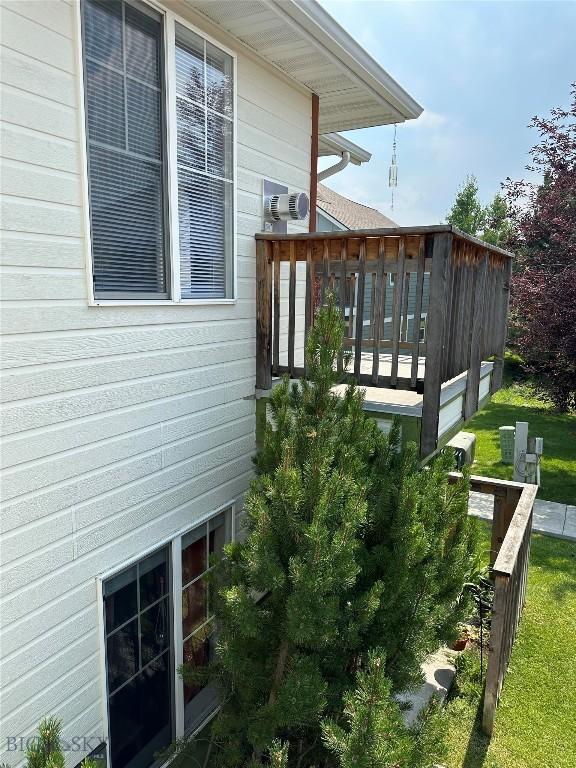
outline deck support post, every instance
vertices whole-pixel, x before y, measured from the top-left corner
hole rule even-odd
[[[272,262],[270,256],[270,243],[264,240],[257,240],[256,274],[256,388],[264,390],[270,389],[272,384]]]
[[[432,365],[427,364],[425,369],[420,448],[420,458],[425,458],[437,449],[442,379],[442,363],[444,356],[444,344],[447,309],[446,295],[448,267],[452,249],[452,233],[434,234],[430,280],[430,292],[427,325],[427,345],[426,360],[434,361]]]
[[[500,303],[498,315],[500,318],[500,323],[498,327],[498,347],[494,362],[491,385],[491,395],[501,388],[502,382],[505,350],[507,335],[507,322],[509,302],[510,286],[512,271],[512,259],[506,259],[503,265],[502,292],[498,299]]]
[[[479,397],[480,372],[482,359],[481,340],[484,321],[484,301],[486,277],[488,264],[488,254],[486,253],[477,267],[474,291],[473,316],[470,343],[469,366],[467,374],[463,413],[464,419],[468,420],[476,411],[478,407]]]

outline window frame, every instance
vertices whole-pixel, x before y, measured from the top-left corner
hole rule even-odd
[[[173,736],[177,739],[193,733],[186,733],[184,727],[184,688],[177,669],[183,662],[182,606],[182,539],[189,532],[207,523],[222,513],[227,513],[230,517],[228,543],[236,540],[236,516],[238,508],[238,500],[230,500],[224,504],[200,516],[192,523],[188,522],[184,527],[173,532],[167,536],[96,576],[96,592],[98,619],[97,625],[99,653],[100,687],[100,707],[103,731],[105,737],[107,765],[111,767],[109,710],[108,705],[109,697],[106,655],[106,632],[104,583],[110,579],[164,548],[168,550],[167,558],[170,574],[170,593],[172,597],[172,603],[169,607],[170,613],[172,645],[170,652],[172,667],[172,698],[171,702],[173,731]],[[198,733],[216,713],[217,709],[193,731]],[[161,764],[157,762],[154,768],[161,768]]]
[[[178,609],[180,616],[180,636],[176,639],[180,642],[180,646],[176,652],[180,666],[184,661],[184,644],[212,622],[212,632],[215,631],[216,623],[214,614],[210,615],[208,610],[204,621],[185,636],[182,612],[184,590],[193,584],[204,579],[216,566],[210,565],[209,540],[211,521],[216,520],[220,515],[224,515],[225,545],[233,541],[235,536],[233,506],[228,506],[189,528],[176,538],[173,542],[174,567],[178,561],[180,594],[178,602]],[[206,561],[204,571],[184,584],[183,579],[183,553],[185,548],[183,542],[188,533],[204,528],[206,541]],[[194,727],[186,726],[186,709],[187,705],[184,700],[184,687],[182,679],[179,679],[179,689],[176,693],[177,708],[183,715],[183,734],[188,736],[199,732],[214,715],[214,711],[206,718],[197,721]],[[208,591],[206,597],[208,609],[210,604]]]
[[[168,297],[159,299],[117,295],[110,298],[97,298],[94,291],[88,155],[88,134],[86,122],[84,44],[81,3],[75,3],[78,77],[78,116],[80,135],[80,152],[87,293],[89,306],[188,306],[232,305],[237,303],[238,297],[237,199],[238,195],[237,172],[238,163],[237,134],[238,109],[237,52],[185,18],[155,0],[137,0],[136,7],[140,5],[147,6],[162,16],[163,88],[163,136],[165,155],[165,181],[163,206],[165,211],[166,264]],[[233,82],[232,95],[232,215],[231,254],[226,254],[226,281],[230,286],[232,295],[221,298],[181,298],[178,199],[177,140],[176,82],[175,61],[176,37],[176,23],[187,28],[231,57]]]

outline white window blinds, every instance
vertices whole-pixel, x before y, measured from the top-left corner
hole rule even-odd
[[[164,191],[165,185],[165,153],[163,105],[162,16],[143,4],[118,0],[84,0],[83,9],[86,109],[94,290],[96,298],[165,298],[168,294],[168,286]]]
[[[231,57],[191,31],[176,24],[176,86],[178,205],[181,297],[185,299],[208,298],[225,298],[232,295],[233,231],[233,66]]]
[[[234,104],[233,57],[178,22],[167,12],[165,17],[142,0],[82,0],[84,72],[94,295],[96,299],[171,299],[171,272],[175,300],[233,298],[234,168]],[[181,268],[171,270],[168,224],[169,205],[178,228],[172,248]],[[166,102],[166,70],[175,77],[175,101]],[[176,148],[173,156],[167,151],[167,127],[175,122]],[[174,67],[164,68],[164,43],[174,59]],[[170,188],[167,178],[176,179],[175,198],[168,200]]]

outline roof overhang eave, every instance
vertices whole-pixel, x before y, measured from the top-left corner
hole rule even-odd
[[[397,122],[419,117],[423,109],[319,4],[308,0],[265,0],[267,6],[288,23],[297,28],[301,34],[322,48],[325,55],[341,67],[345,68],[350,77],[372,93],[375,99],[397,114]]]

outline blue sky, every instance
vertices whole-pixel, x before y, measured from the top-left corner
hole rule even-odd
[[[379,0],[321,0],[322,4],[352,36],[425,108],[419,119],[398,125],[398,185],[393,212],[390,208],[388,177],[393,128],[389,125],[346,133],[347,137],[373,153],[371,162],[361,167],[351,166],[326,182],[337,191],[367,205],[375,206],[402,225],[437,223],[443,221],[461,181],[469,172],[478,178],[481,198],[488,203],[506,177],[524,178],[529,149],[538,139],[535,131],[526,127],[533,115],[546,115],[552,107],[569,103],[569,83],[576,79],[576,2],[438,2],[434,1],[402,2]],[[330,165],[333,159],[321,161],[320,168]]]

